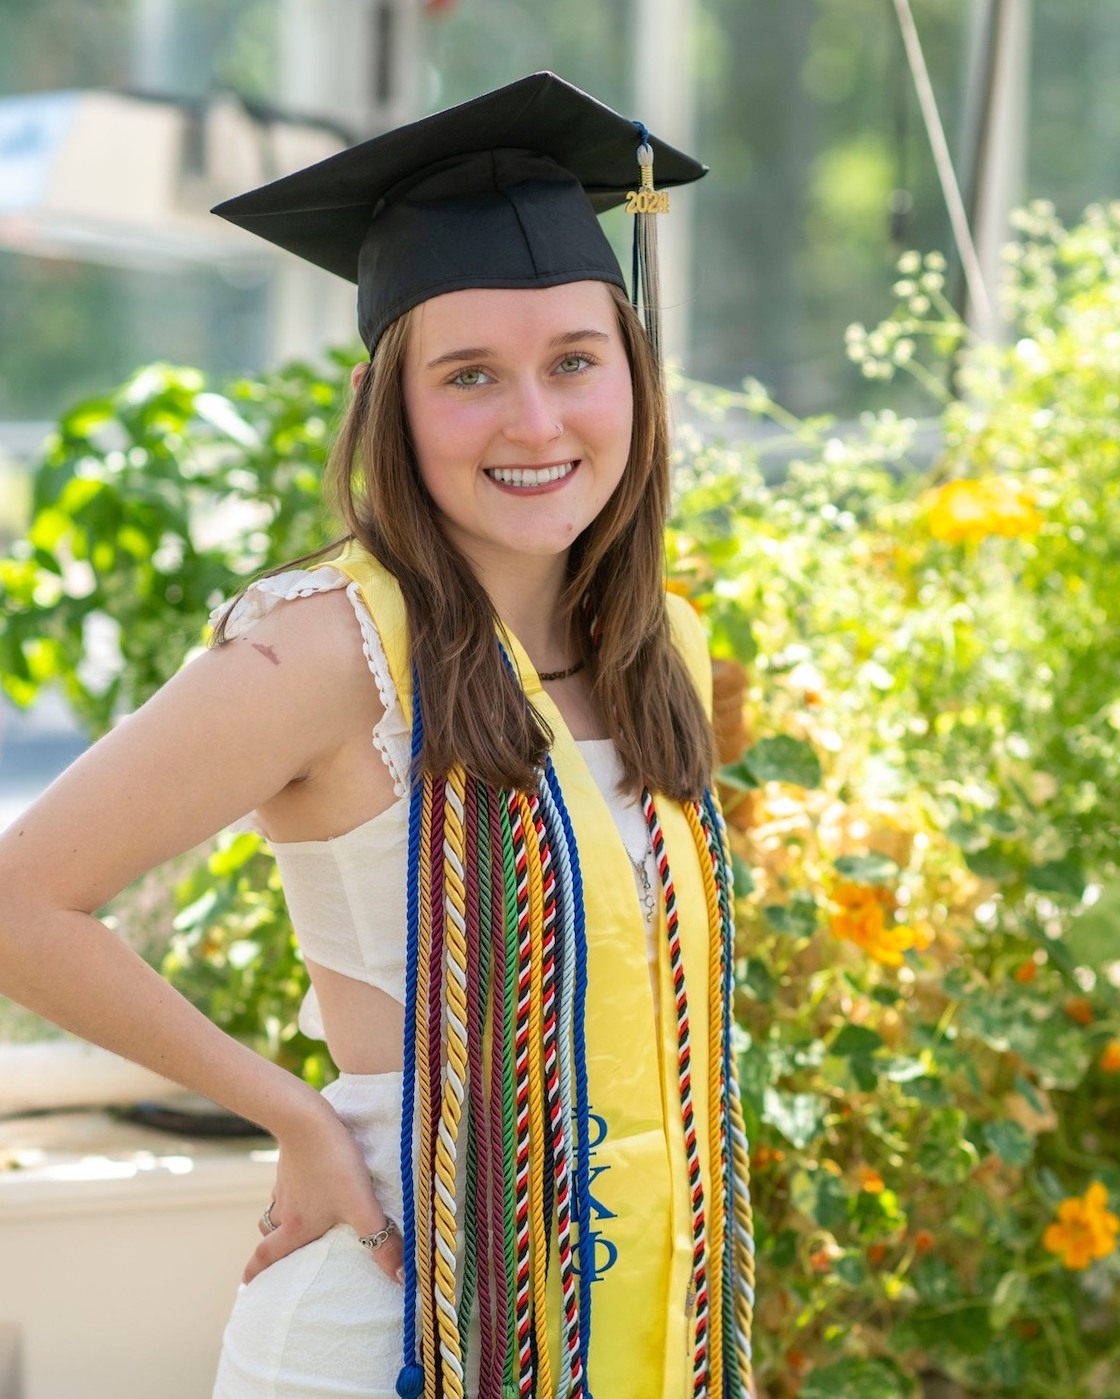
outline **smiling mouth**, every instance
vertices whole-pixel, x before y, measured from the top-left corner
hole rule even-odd
[[[498,468],[488,469],[484,472],[490,479],[502,485],[522,488],[539,487],[565,478],[575,470],[577,461],[570,461],[562,463],[538,468]]]

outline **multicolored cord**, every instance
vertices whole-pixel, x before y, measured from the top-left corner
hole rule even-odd
[[[410,798],[405,1062],[401,1148],[405,1274],[404,1363],[396,1386],[401,1399],[465,1399],[471,1311],[479,1318],[479,1399],[591,1399],[588,1372],[593,1277],[589,1105],[584,1027],[587,991],[587,937],[577,845],[556,773],[548,759],[536,792],[497,791],[457,770],[415,780]],[[711,956],[705,995],[710,1014],[703,1059],[709,1115],[706,1177],[694,1112],[691,1028],[675,886],[653,795],[646,790],[641,802],[660,879],[677,1029],[677,1073],[692,1213],[691,1346],[693,1399],[743,1399],[750,1391],[754,1267],[748,1157],[731,1045],[730,1007],[733,949],[731,862],[722,818],[712,793],[684,806],[703,877]],[[559,1357],[550,1356],[546,1277],[554,1246],[561,1298]],[[414,771],[423,748],[423,716],[415,702],[412,741]]]

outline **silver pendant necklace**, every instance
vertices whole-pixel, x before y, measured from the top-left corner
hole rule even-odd
[[[627,851],[628,856],[635,876],[639,901],[642,907],[644,916],[647,923],[652,922],[655,913],[657,901],[656,894],[652,886],[645,854],[648,854],[648,848],[641,860],[637,860]]]

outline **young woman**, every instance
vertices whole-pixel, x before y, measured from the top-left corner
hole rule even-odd
[[[747,1394],[753,1274],[745,1150],[730,1051],[731,894],[722,825],[709,786],[713,762],[705,643],[688,608],[666,607],[661,540],[669,493],[665,413],[655,348],[633,309],[593,210],[626,200],[639,149],[674,184],[704,169],[547,73],[354,148],[217,211],[355,281],[370,364],[358,366],[329,481],[348,536],[313,565],[266,577],[217,615],[216,645],[80,760],[0,842],[0,989],[80,1034],[149,1066],[268,1128],[281,1146],[277,1180],[227,1333],[215,1393],[225,1399],[414,1395],[599,1395],[604,1399]],[[218,1032],[92,917],[126,882],[251,810],[272,843],[315,989],[304,1015],[325,1036],[341,1076],[322,1096]]]

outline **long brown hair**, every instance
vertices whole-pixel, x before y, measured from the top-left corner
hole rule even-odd
[[[443,775],[458,761],[472,774],[496,786],[531,788],[553,737],[511,674],[494,639],[500,621],[483,586],[443,529],[440,513],[422,482],[409,437],[403,397],[403,372],[411,319],[407,312],[385,331],[342,422],[326,472],[325,491],[349,534],[393,574],[402,588],[424,722],[423,770]],[[672,798],[698,797],[710,780],[715,760],[711,729],[683,661],[671,642],[664,593],[664,530],[669,504],[669,454],[666,406],[660,371],[641,323],[622,290],[609,285],[630,367],[633,389],[633,425],[629,457],[622,479],[600,514],[575,543],[569,555],[568,577],[561,601],[574,653],[585,660],[596,700],[619,754],[628,788],[647,786]],[[589,613],[597,620],[598,644],[592,644]]]

